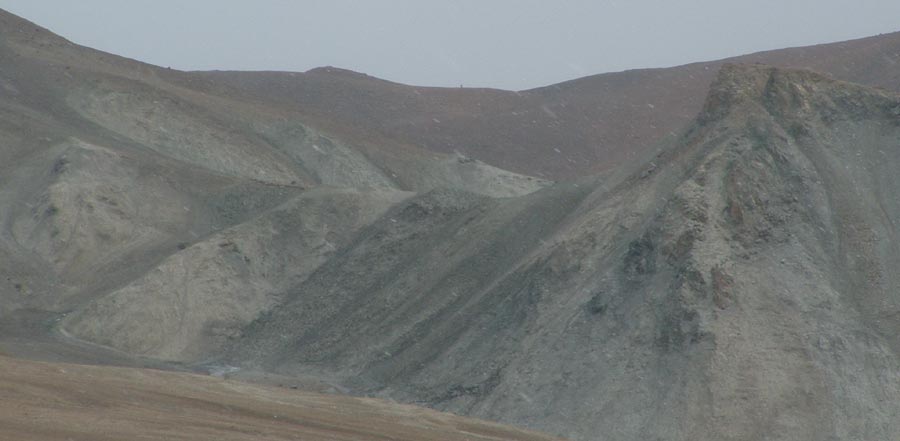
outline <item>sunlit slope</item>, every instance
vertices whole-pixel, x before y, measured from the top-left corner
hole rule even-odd
[[[210,377],[146,370],[28,362],[0,356],[0,387],[3,391],[3,399],[0,403],[0,438],[24,441],[64,441],[76,439],[105,440],[234,440],[277,440],[348,441],[395,440],[399,441],[506,440],[536,441],[556,438],[485,422],[379,400],[322,395],[276,388],[259,387]]]

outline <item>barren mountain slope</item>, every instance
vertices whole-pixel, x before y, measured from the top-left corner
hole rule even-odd
[[[119,349],[128,353],[175,361],[196,361],[217,354],[224,342],[239,335],[244,327],[261,313],[279,304],[287,289],[300,282],[350,241],[359,229],[372,222],[391,206],[413,195],[405,192],[380,192],[321,188],[305,192],[257,218],[217,233],[168,257],[157,267],[125,286],[94,301],[71,315],[62,323],[65,329],[77,337]]]
[[[548,184],[543,180],[511,173],[462,156],[437,154],[412,146],[366,151],[320,130],[296,112],[243,101],[222,88],[217,96],[179,85],[171,78],[187,78],[187,74],[167,70],[78,46],[26,21],[0,10],[0,257],[0,320],[21,307],[64,313],[96,297],[154,278],[144,274],[156,266],[190,254],[189,245],[218,240],[224,231],[265,214],[289,201],[319,201],[305,209],[333,205],[328,240],[346,237],[369,217],[352,218],[360,212],[384,210],[405,190],[428,191],[434,188],[460,188],[488,196],[506,197],[528,193]],[[266,236],[267,223],[261,222],[233,230],[247,237]],[[285,255],[272,257],[273,261],[291,260],[301,250],[291,250]],[[300,197],[303,193],[319,187],[331,188]],[[294,282],[288,277],[273,284]],[[243,312],[253,318],[253,308]]]
[[[0,11],[0,346],[9,348],[6,333],[25,346],[33,339],[68,355],[82,349],[101,362],[128,360],[131,353],[205,366],[240,366],[245,373],[320,380],[340,390],[385,397],[536,428],[578,439],[894,439],[900,431],[900,297],[898,226],[900,219],[900,97],[812,73],[757,66],[725,66],[700,109],[699,90],[711,79],[716,64],[598,76],[529,92],[410,88],[342,71],[317,70],[303,75],[173,72],[80,47]],[[783,53],[841,76],[894,87],[897,34]],[[606,167],[606,172],[556,184],[496,168],[479,159],[554,176],[575,176]],[[660,147],[648,142],[672,131],[699,109],[700,117]],[[67,332],[112,348],[103,349],[65,337]],[[13,412],[15,425],[34,420]]]
[[[576,439],[792,439],[891,439],[900,429],[900,343],[897,339],[900,323],[900,281],[893,270],[900,262],[896,244],[900,156],[900,97],[810,73],[755,66],[726,66],[713,86],[699,119],[675,144],[625,179],[611,174],[593,183],[561,184],[519,199],[481,203],[450,194],[431,194],[405,202],[296,288],[281,307],[257,320],[235,344],[229,362],[291,374],[320,372],[354,390],[540,429]]]
[[[320,129],[319,123],[293,110],[246,100],[242,93],[224,84],[211,83],[198,75],[161,68],[75,45],[33,24],[0,10],[0,57],[6,62],[0,74],[0,91],[25,108],[57,122],[66,121],[96,135],[113,136],[183,162],[200,166],[222,174],[242,177],[274,184],[325,185],[363,187],[399,187],[405,190],[422,191],[437,187],[464,187],[472,191],[507,196],[533,191],[542,185],[540,181],[500,170],[476,161],[457,161],[457,155],[437,154],[409,144],[384,143],[376,146],[351,144],[355,140],[336,137]]]
[[[184,75],[78,46],[0,10],[0,351],[52,360],[172,367],[134,354],[179,361],[197,361],[215,354],[223,343],[238,336],[245,325],[282,300],[286,288],[299,283],[353,239],[357,232],[405,199],[436,188],[463,188],[488,198],[523,195],[548,185],[547,181],[504,171],[460,155],[437,154],[409,145],[367,151],[327,133],[295,112],[246,102],[227,92],[215,96],[177,85],[170,77]],[[0,439],[108,439],[550,439],[500,426],[377,401],[318,396],[260,388],[206,378],[152,372],[37,364],[1,358]],[[76,340],[58,326],[67,315],[73,333],[93,341]]]
[[[3,391],[3,399],[0,403],[0,438],[20,441],[115,440],[208,440],[212,441],[265,440],[367,441],[378,440],[438,441],[465,440],[494,441],[507,440],[536,441],[556,438],[490,423],[378,400],[321,395],[275,388],[257,387],[210,377],[145,370],[27,362],[0,356],[0,387]]]
[[[458,152],[502,168],[556,180],[585,175],[629,161],[667,137],[671,137],[694,118],[701,107],[709,85],[722,63],[760,63],[793,68],[806,68],[830,74],[836,78],[900,91],[900,32],[846,42],[757,53],[723,60],[661,69],[646,69],[596,75],[532,90],[516,92],[489,89],[416,87],[396,84],[337,68],[318,68],[305,73],[250,72],[216,72],[191,74],[235,86],[255,99],[292,108],[333,127],[335,131],[360,138],[360,142],[413,144],[441,152]]]

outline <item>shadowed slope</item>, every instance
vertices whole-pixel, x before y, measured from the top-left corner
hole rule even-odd
[[[409,197],[412,193],[322,189],[307,191],[257,218],[215,234],[170,256],[152,271],[125,286],[89,304],[66,319],[64,326],[77,337],[110,346],[131,353],[168,360],[195,361],[217,354],[223,343],[240,335],[244,327],[261,313],[280,304],[287,288],[301,281],[348,243],[358,231],[382,215],[388,208]]]

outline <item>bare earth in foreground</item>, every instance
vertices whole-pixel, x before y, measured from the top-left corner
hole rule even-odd
[[[41,363],[0,357],[0,439],[30,441],[59,440],[428,440],[550,440],[555,438],[420,408],[371,399],[340,397],[256,386],[209,377],[150,370]]]

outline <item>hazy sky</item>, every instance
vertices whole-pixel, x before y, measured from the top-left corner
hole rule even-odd
[[[83,45],[164,66],[182,69],[281,70],[304,71],[316,66],[331,65],[360,71],[389,80],[418,85],[483,86],[516,89],[535,87],[596,73],[644,67],[661,67],[720,58],[762,50],[844,40],[900,30],[900,0],[539,0],[316,0],[0,0],[0,6]]]

